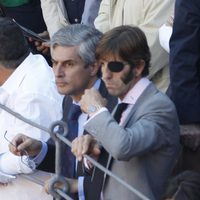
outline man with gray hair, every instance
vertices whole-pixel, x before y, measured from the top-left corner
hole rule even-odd
[[[71,141],[75,138],[85,133],[83,126],[88,117],[89,116],[80,110],[79,102],[86,89],[94,88],[97,89],[108,102],[107,108],[111,111],[117,101],[117,99],[109,95],[104,84],[100,78],[100,67],[95,58],[95,52],[96,46],[102,35],[102,33],[95,29],[95,28],[80,24],[75,25],[71,25],[61,29],[52,37],[51,44],[51,54],[56,83],[59,93],[65,95],[63,106],[63,121],[67,122],[69,128],[69,132],[66,138]],[[71,185],[70,192],[73,193],[72,197],[76,199],[77,197],[76,193],[78,192],[79,199],[85,199],[90,200],[99,199],[102,182],[94,183],[95,180],[103,180],[103,173],[100,173],[96,168],[94,172],[99,174],[94,180],[82,172],[82,165],[76,162],[75,158],[70,149],[65,145],[63,145],[62,152],[63,157],[62,172],[63,175],[73,180]],[[47,145],[23,135],[17,135],[12,142],[18,146],[16,148],[10,144],[10,149],[14,154],[19,155],[24,149],[32,156],[38,155],[40,153],[41,149],[48,148],[47,155],[39,167],[41,169],[50,171],[54,171],[55,147],[49,143]],[[78,177],[78,183],[76,179],[73,178]],[[101,159],[107,159],[102,157]]]

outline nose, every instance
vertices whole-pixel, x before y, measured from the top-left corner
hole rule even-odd
[[[112,78],[112,73],[107,66],[106,64],[106,66],[102,68],[102,75],[103,79],[107,80]]]
[[[53,65],[53,69],[55,77],[59,77],[63,76],[63,72],[62,65],[58,63]]]

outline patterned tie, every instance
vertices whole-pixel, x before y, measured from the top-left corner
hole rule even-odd
[[[80,106],[73,104],[72,104],[71,108],[70,108],[67,120],[69,131],[67,137],[68,140],[73,141],[78,135],[78,119],[81,113],[81,111]],[[73,178],[75,174],[75,156],[72,154],[71,149],[71,148],[67,146],[66,149],[66,157],[65,161],[67,166],[66,173],[65,175],[70,178]]]

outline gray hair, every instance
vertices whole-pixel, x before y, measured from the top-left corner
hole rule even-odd
[[[57,46],[69,46],[67,47],[75,46],[79,46],[79,55],[86,65],[87,66],[92,64],[96,61],[95,56],[96,46],[102,36],[102,33],[96,29],[92,27],[81,24],[72,24],[74,25],[69,25],[61,29],[54,34],[51,40],[51,49],[53,49]]]

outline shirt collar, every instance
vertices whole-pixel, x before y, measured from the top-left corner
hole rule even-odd
[[[1,87],[4,90],[8,93],[10,94],[18,88],[23,80],[25,75],[26,75],[28,71],[30,72],[32,66],[31,62],[32,63],[33,54],[31,52],[25,59],[14,71],[6,81]]]
[[[134,105],[143,92],[147,87],[150,83],[150,81],[146,78],[141,78],[128,92],[122,101],[119,99],[118,98],[118,103],[125,103],[129,104]]]

